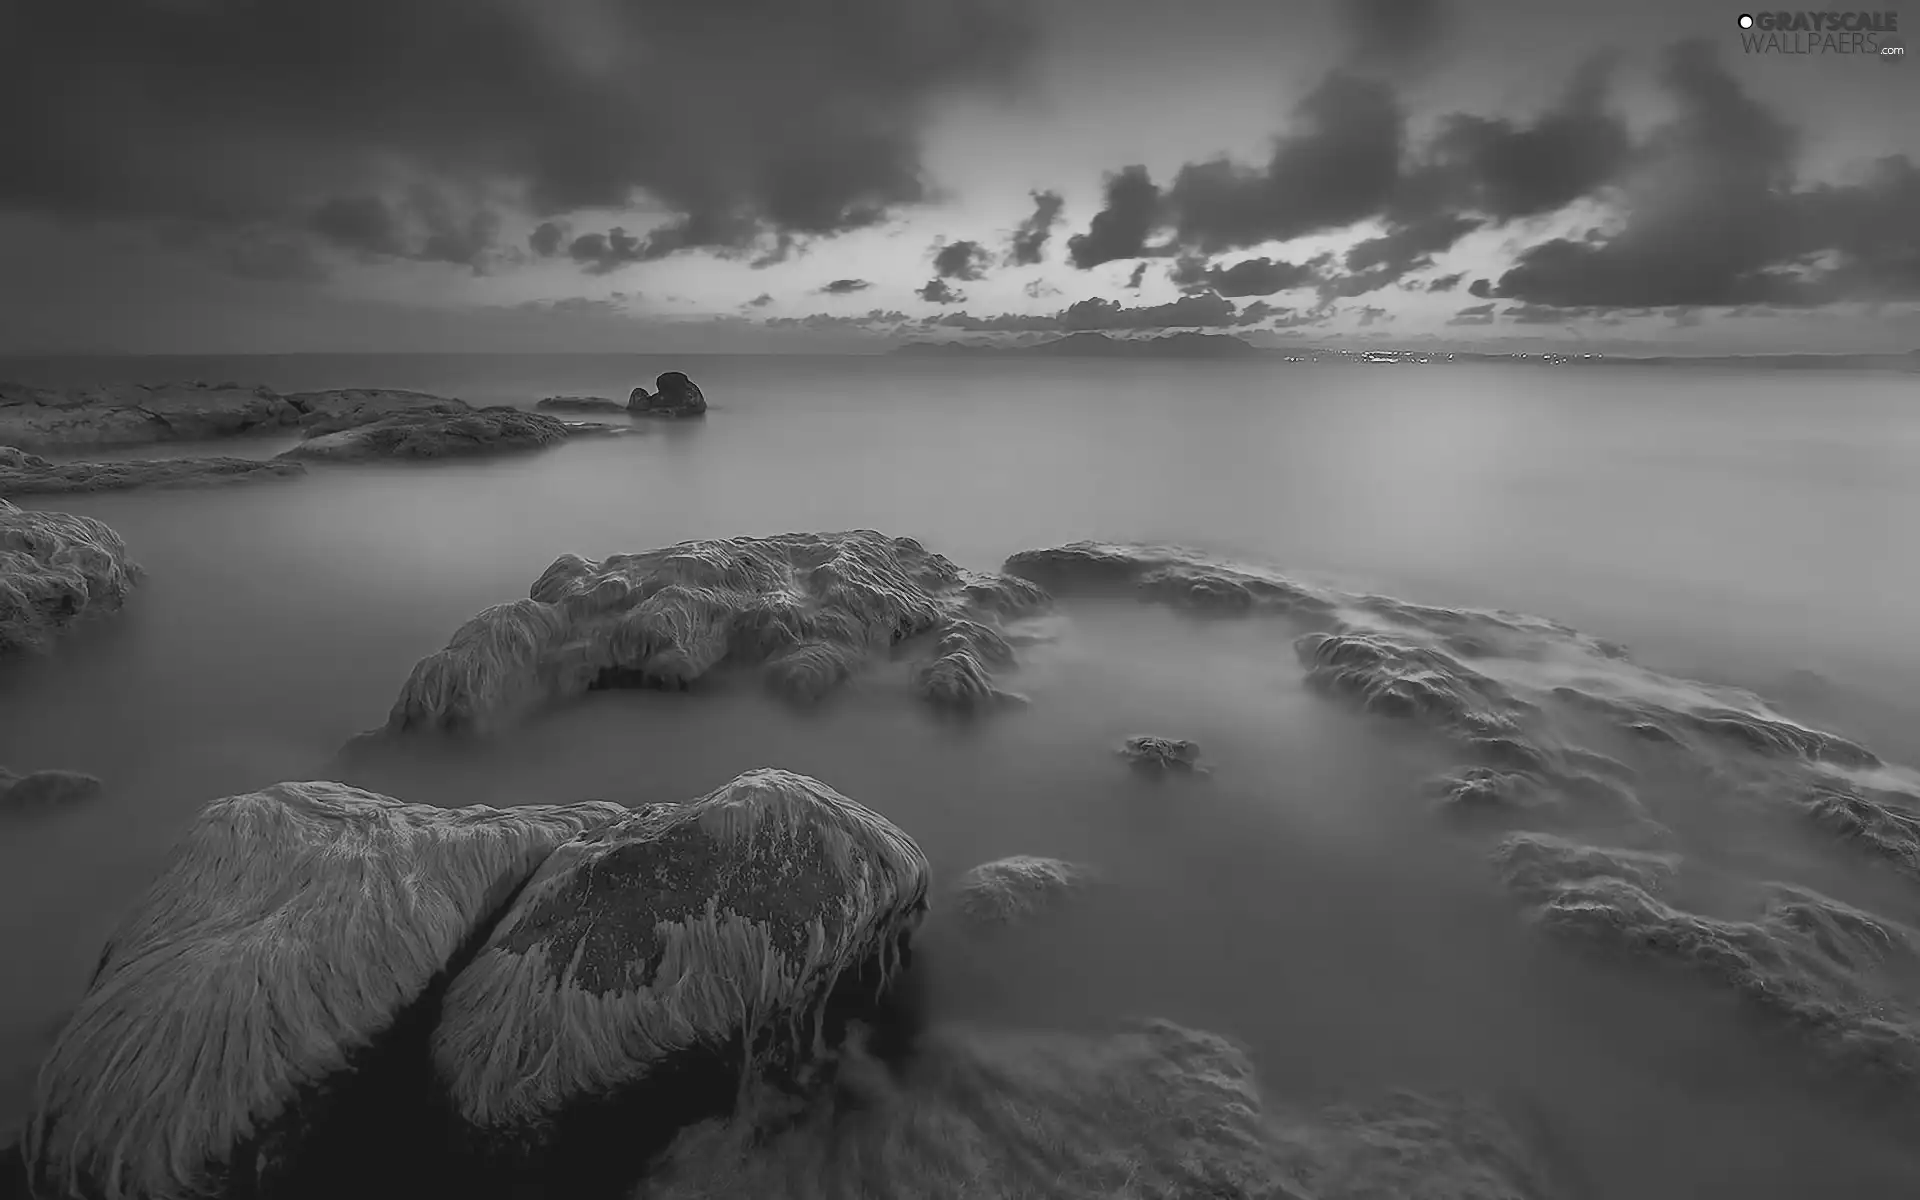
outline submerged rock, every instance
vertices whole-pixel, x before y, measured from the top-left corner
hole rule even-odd
[[[656,393],[649,394],[643,387],[636,387],[629,397],[628,410],[641,415],[676,417],[689,417],[705,414],[707,403],[701,389],[682,372],[666,372],[656,378]]]
[[[1308,1113],[1274,1105],[1263,1093],[1248,1051],[1233,1040],[1158,1020],[1145,1020],[1105,1036],[945,1027],[931,1032],[910,1073],[866,1070],[856,1093],[814,1103],[781,1132],[769,1137],[745,1122],[708,1122],[681,1135],[633,1200],[706,1200],[711,1197],[752,1197],[756,1200],[955,1200],[1026,1196],[1089,1200],[1125,1197],[1362,1200],[1409,1197],[1438,1200],[1553,1200],[1572,1195],[1545,1165],[1546,1156],[1497,1107],[1468,1097],[1398,1092],[1379,1100]]]
[[[89,800],[98,795],[103,785],[99,779],[82,773],[55,769],[42,770],[19,775],[0,766],[0,813],[20,813],[59,808]]]
[[[21,509],[0,499],[0,657],[12,651],[45,649],[54,635],[82,617],[118,610],[140,575],[118,533],[91,517]]]
[[[458,1118],[474,1132],[474,1142],[558,1196],[633,1176],[681,1125],[730,1110],[746,1080],[769,1076],[795,1082],[818,1066],[852,1019],[868,1018],[884,1006],[926,904],[929,866],[915,842],[883,818],[816,780],[782,771],[757,769],[686,805],[651,805],[566,843],[545,862],[474,961],[451,982],[433,1038],[433,1058]]]
[[[1115,751],[1134,770],[1147,775],[1158,776],[1174,773],[1201,775],[1209,774],[1211,769],[1199,764],[1200,748],[1196,742],[1184,739],[1173,739],[1152,735],[1138,735],[1127,738]]]
[[[392,416],[337,432],[315,436],[282,454],[283,458],[338,461],[466,457],[531,450],[556,444],[568,437],[568,426],[551,417],[508,407],[496,407],[455,414],[413,413]]]
[[[957,880],[953,888],[956,907],[964,919],[977,926],[1011,925],[1032,919],[1090,885],[1097,876],[1091,868],[1059,859],[1020,855],[987,862],[969,870]]]
[[[462,402],[421,393],[383,389],[348,389],[282,394],[265,387],[189,382],[152,384],[119,384],[50,390],[0,383],[0,443],[28,450],[64,449],[174,441],[193,441],[282,432],[299,426],[332,432],[402,412],[427,411],[450,413],[470,410]]]
[[[588,396],[559,395],[542,399],[535,404],[536,409],[551,411],[584,412],[618,414],[628,412],[628,406],[614,399]]]
[[[289,478],[303,474],[305,469],[300,463],[231,457],[53,462],[8,446],[0,446],[0,496],[96,492],[144,487],[193,487],[272,478]]]
[[[328,1170],[409,1152],[421,1129],[403,1127],[408,1073],[386,1060],[437,985],[554,845],[626,812],[613,804],[445,810],[401,802],[334,783],[285,783],[207,805],[155,882],[111,937],[87,990],[42,1066],[24,1145],[37,1196],[179,1200],[220,1194],[279,1195],[289,1185],[323,1196]]]
[[[768,685],[797,700],[815,700],[849,678],[878,653],[926,634],[942,637],[932,666],[916,676],[921,696],[964,703],[991,692],[987,663],[1010,661],[1011,652],[989,635],[995,613],[1016,610],[1015,596],[1036,604],[1038,593],[967,572],[915,542],[867,531],[691,542],[593,563],[570,554],[555,561],[532,587],[529,598],[489,608],[457,630],[447,647],[417,664],[389,715],[386,730],[485,730],[543,704],[603,687],[642,686],[683,689],[724,663],[762,667]]]

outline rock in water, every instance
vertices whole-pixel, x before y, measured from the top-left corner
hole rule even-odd
[[[561,395],[545,398],[537,402],[535,407],[542,410],[557,411],[612,413],[623,413],[628,411],[628,406],[612,399],[600,397]],[[644,395],[644,389],[638,389]]]
[[[592,1194],[634,1175],[681,1125],[728,1111],[749,1080],[773,1077],[794,1083],[827,1061],[822,1053],[844,1034],[847,1021],[881,1014],[926,904],[930,868],[915,842],[885,819],[810,777],[758,769],[689,804],[651,806],[571,841],[548,858],[473,962],[452,981],[433,1040],[433,1058],[458,1118],[521,1177],[555,1196]]]
[[[966,872],[953,886],[958,910],[968,922],[981,927],[1016,924],[1031,919],[1085,888],[1096,876],[1090,868],[1058,859],[1020,855],[981,864]]]
[[[0,446],[0,496],[94,492],[149,487],[192,487],[271,478],[287,478],[304,474],[305,468],[300,463],[232,457],[217,457],[53,462],[8,446]]]
[[[36,771],[20,776],[0,766],[0,813],[25,813],[61,808],[88,800],[99,794],[102,786],[100,779],[82,773],[53,769]]]
[[[762,667],[767,685],[797,701],[815,700],[843,682],[876,653],[920,635],[935,635],[933,666],[949,663],[955,678],[921,672],[917,686],[927,699],[960,704],[988,689],[986,663],[1011,661],[1011,651],[992,629],[1001,615],[1034,611],[1048,603],[1046,593],[1023,580],[969,573],[913,541],[867,531],[692,542],[594,563],[569,554],[554,562],[533,586],[528,599],[488,608],[456,631],[447,647],[417,664],[390,713],[386,730],[484,731],[544,703],[614,685],[684,688],[724,662]]]
[[[495,407],[460,413],[410,413],[393,416],[337,432],[315,436],[282,454],[283,458],[341,461],[467,457],[536,449],[558,443],[568,436],[567,426],[554,418],[509,407]]]
[[[702,415],[707,411],[707,403],[700,388],[682,372],[666,372],[656,378],[656,393],[650,394],[642,387],[633,389],[628,406],[630,411],[647,415],[686,417]]]
[[[1151,735],[1138,735],[1126,739],[1116,752],[1135,770],[1143,774],[1158,776],[1174,773],[1206,775],[1210,769],[1199,764],[1200,748],[1196,742],[1185,739],[1173,739]]]
[[[36,1195],[87,1200],[186,1200],[221,1194],[325,1194],[326,1172],[400,1153],[422,1137],[405,1097],[432,1094],[422,1065],[417,1094],[389,1057],[406,1041],[424,1065],[424,1032],[407,1028],[516,889],[557,844],[627,811],[612,804],[446,810],[409,804],[334,783],[287,783],[213,802],[200,814],[159,877],[109,941],[86,993],[42,1066],[26,1140],[26,1156]]]
[[[53,635],[83,616],[117,610],[138,579],[139,569],[129,560],[124,542],[113,530],[93,518],[50,512],[23,510],[0,499],[0,656],[15,650],[44,648]]]
[[[298,427],[333,432],[403,412],[429,411],[450,414],[472,410],[462,402],[423,393],[382,389],[345,389],[282,395],[266,387],[189,382],[153,384],[122,384],[66,389],[42,389],[0,383],[0,443],[34,450],[201,440],[286,431]]]

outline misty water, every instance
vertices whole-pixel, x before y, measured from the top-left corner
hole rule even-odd
[[[966,566],[991,570],[1013,551],[1085,538],[1178,543],[1274,565],[1297,577],[1419,601],[1535,612],[1632,647],[1637,661],[1670,674],[1752,687],[1793,717],[1859,739],[1893,762],[1920,762],[1920,644],[1911,624],[1920,582],[1920,419],[1912,376],[1723,370],[844,358],[494,358],[478,356],[5,363],[0,376],[47,383],[194,377],[283,387],[389,386],[520,405],[557,392],[619,396],[665,369],[687,370],[713,402],[709,418],[494,462],[318,468],[301,480],[218,489],[49,498],[31,505],[98,516],[121,533],[148,574],[125,611],[0,674],[0,765],[81,769],[108,781],[99,804],[9,827],[0,843],[0,956],[9,966],[0,1029],[5,1124],[21,1113],[33,1066],[82,987],[106,934],[204,801],[286,779],[333,778],[431,804],[688,799],[758,765],[804,771],[888,815],[921,842],[942,879],[1007,853],[1047,854],[1092,863],[1123,884],[995,947],[928,954],[939,1012],[1025,1025],[1092,1026],[1120,1014],[1158,1015],[1246,1040],[1274,1094],[1305,1105],[1406,1084],[1524,1097],[1596,1197],[1908,1197],[1920,1190],[1920,1151],[1859,1098],[1807,1076],[1792,1051],[1733,1016],[1721,997],[1562,954],[1526,930],[1487,867],[1484,844],[1441,827],[1419,792],[1449,759],[1441,746],[1307,691],[1284,630],[1266,622],[1196,622],[1125,602],[1068,602],[1008,682],[1034,703],[980,723],[943,722],[906,697],[904,663],[882,666],[815,711],[795,712],[744,679],[713,678],[686,694],[598,692],[478,747],[421,747],[348,768],[331,760],[346,738],[381,724],[410,668],[480,608],[517,597],[563,551],[594,558],[697,538],[865,527],[914,538]],[[1127,773],[1111,747],[1140,731],[1197,739],[1216,770],[1206,781],[1153,781]],[[1803,878],[1913,923],[1915,898],[1880,893],[1808,850]],[[223,444],[218,453],[272,454],[286,441]]]

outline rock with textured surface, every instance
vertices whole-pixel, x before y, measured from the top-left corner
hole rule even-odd
[[[54,635],[82,617],[118,610],[140,575],[119,535],[95,518],[23,509],[0,499],[0,657],[12,651],[45,649]]]
[[[1059,859],[1018,854],[976,866],[962,875],[953,886],[956,908],[967,922],[980,928],[1019,924],[1042,914],[1090,885],[1097,876],[1091,868]]]
[[[868,531],[690,542],[594,563],[569,554],[554,562],[521,600],[487,609],[456,631],[447,647],[417,664],[389,716],[387,730],[483,731],[553,701],[605,687],[644,686],[683,689],[723,663],[760,668],[768,685],[798,701],[819,699],[889,648],[926,635],[955,634],[955,645],[933,648],[941,658],[963,653],[1004,663],[1004,642],[989,636],[991,622],[1045,604],[1045,594],[1019,581],[967,572],[913,541]],[[969,676],[968,684],[991,688],[981,677]]]
[[[451,414],[432,412],[406,413],[311,438],[283,453],[282,458],[342,462],[473,457],[538,449],[562,442],[570,435],[566,424],[548,416],[508,407],[496,407]]]
[[[0,813],[28,813],[62,808],[89,800],[98,795],[102,787],[101,781],[93,776],[67,770],[49,769],[18,775],[0,766]]]
[[[683,1124],[729,1110],[745,1079],[777,1078],[795,1085],[827,1061],[824,1052],[844,1035],[846,1022],[875,1014],[905,966],[911,936],[925,910],[930,868],[913,840],[882,817],[810,777],[757,769],[686,805],[652,805],[564,844],[543,864],[474,960],[450,984],[433,1038],[433,1058],[456,1116],[503,1166],[545,1182],[546,1194],[565,1195],[633,1173]]]
[[[124,459],[55,462],[8,446],[0,446],[0,496],[99,492],[147,487],[164,488],[198,487],[257,480],[290,478],[304,474],[305,468],[297,462],[226,457],[153,459]]]
[[[1210,769],[1199,763],[1200,747],[1196,742],[1185,739],[1174,739],[1152,735],[1138,735],[1127,738],[1115,751],[1132,769],[1143,774],[1157,777],[1173,773],[1203,775],[1210,773]]]
[[[267,387],[188,382],[151,384],[116,384],[70,388],[39,388],[0,383],[0,443],[34,451],[218,439],[236,436],[293,432],[296,428],[333,432],[406,412],[435,412],[448,415],[472,411],[464,402],[423,393],[389,389],[339,389],[282,394]]]
[[[619,414],[628,412],[628,405],[612,399],[603,397],[562,395],[545,398],[537,402],[535,408],[548,411],[581,412]]]
[[[372,1117],[396,1090],[371,1069],[389,1041],[556,844],[627,811],[611,804],[446,810],[410,804],[333,783],[286,783],[208,804],[177,847],[166,867],[106,945],[91,983],[42,1066],[24,1150],[37,1195],[178,1200],[221,1194],[262,1195],[298,1174],[304,1182],[357,1156],[396,1152],[419,1131],[367,1120],[358,1132],[393,1145],[356,1144],[320,1153],[319,1116]],[[413,1050],[424,1063],[424,1036]]]
[[[650,416],[685,417],[703,415],[707,410],[707,403],[701,389],[682,372],[666,372],[656,378],[656,392],[650,394],[643,388],[635,388],[629,397],[628,411]]]

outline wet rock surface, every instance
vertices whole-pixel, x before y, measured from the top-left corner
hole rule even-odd
[[[625,414],[628,410],[628,406],[614,399],[591,396],[560,395],[540,399],[535,406],[538,410],[546,411],[602,413],[607,414]]]
[[[1625,648],[1522,613],[1430,607],[1294,581],[1253,564],[1218,562],[1178,548],[1080,543],[1014,555],[1003,568],[1062,595],[1124,596],[1215,616],[1270,616],[1309,688],[1358,713],[1407,726],[1455,761],[1419,796],[1463,836],[1485,836],[1492,867],[1531,925],[1557,941],[1696,980],[1740,999],[1750,1014],[1795,1037],[1814,1062],[1836,1077],[1893,1090],[1920,1115],[1920,969],[1913,923],[1919,912],[1920,772],[1890,764],[1855,740],[1792,720],[1750,692],[1666,675],[1637,663]],[[1755,848],[1784,835],[1802,844],[1794,856],[1750,851],[1730,862],[1725,838],[1704,830],[1746,829]],[[1822,890],[1851,876],[1860,883],[1843,897]],[[1819,864],[1815,875],[1799,879],[1802,860]]]
[[[316,435],[282,454],[281,458],[343,462],[419,459],[463,458],[536,450],[557,444],[569,437],[569,425],[549,416],[501,406],[451,414],[434,412],[408,413],[388,417],[337,432]]]
[[[396,1172],[432,1146],[419,1119],[432,1110],[423,1071],[408,1073],[404,1041],[414,1039],[412,1060],[424,1065],[426,1050],[418,1015],[516,890],[556,845],[625,811],[612,804],[446,809],[414,805],[333,783],[288,783],[213,802],[203,810],[157,879],[110,938],[85,995],[43,1064],[24,1146],[37,1195],[67,1197],[328,1194],[320,1182],[352,1162],[391,1161]]]
[[[1154,778],[1171,774],[1207,775],[1211,769],[1200,764],[1200,746],[1192,740],[1170,738],[1154,735],[1137,735],[1126,738],[1115,751],[1134,771]]]
[[[85,493],[149,487],[164,488],[212,486],[245,481],[292,478],[304,474],[304,466],[294,462],[227,457],[140,460],[54,461],[7,446],[0,446],[0,497],[42,494]]]
[[[636,387],[630,395],[628,406],[629,411],[639,415],[669,417],[691,417],[703,415],[707,410],[707,402],[701,389],[682,372],[666,372],[656,378],[656,392],[648,393],[644,387]]]
[[[290,393],[235,383],[182,382],[150,384],[113,384],[80,388],[50,389],[0,383],[0,443],[29,451],[66,450],[175,441],[199,441],[246,435],[284,433],[303,428],[332,432],[407,411],[469,412],[463,402],[422,393],[384,389],[346,389]]]
[[[470,966],[453,979],[434,1038],[433,1058],[459,1118],[501,1167],[554,1194],[572,1194],[623,1178],[630,1182],[680,1125],[729,1110],[745,1077],[798,1081],[819,1067],[851,1019],[873,1019],[905,964],[909,938],[926,906],[929,866],[912,839],[878,815],[810,777],[759,769],[685,805],[651,805],[561,846],[543,865]]]
[[[0,499],[0,659],[15,651],[45,649],[56,635],[83,618],[117,611],[133,588],[140,574],[119,534],[94,518],[23,509]]]
[[[456,632],[446,648],[418,663],[389,716],[386,730],[482,731],[565,697],[607,687],[639,686],[683,690],[723,664],[760,669],[769,687],[797,701],[815,701],[887,653],[935,643],[913,686],[927,700],[964,709],[999,700],[990,669],[1011,661],[1011,650],[994,633],[1001,615],[1028,612],[1044,604],[1044,594],[1024,582],[968,572],[912,541],[865,531],[690,542],[595,562],[569,555],[553,562],[524,599],[486,609]]]

